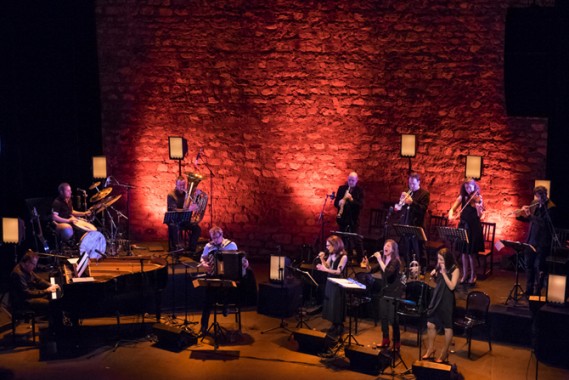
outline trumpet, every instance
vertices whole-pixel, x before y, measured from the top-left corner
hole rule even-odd
[[[412,191],[413,190],[409,188],[407,192],[406,192],[401,195],[399,203],[394,206],[395,210],[398,211],[405,205],[405,201]]]

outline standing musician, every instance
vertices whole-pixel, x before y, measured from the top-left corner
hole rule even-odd
[[[216,268],[215,253],[218,251],[237,251],[238,248],[236,243],[228,239],[224,238],[222,229],[218,226],[214,226],[208,231],[211,239],[206,245],[201,256],[200,264],[204,269],[208,276],[216,276]],[[212,304],[216,301],[215,297],[216,295],[210,288],[206,288],[206,293],[202,312],[201,323],[201,332],[203,336],[207,332],[209,317],[211,312]],[[249,284],[251,279],[254,284],[254,278],[251,271],[248,271],[249,263],[247,259],[243,257],[241,262],[243,274],[243,284]],[[223,313],[226,313],[225,308]]]
[[[170,192],[167,197],[167,205],[168,211],[175,211],[180,212],[187,211],[196,212],[198,209],[198,205],[194,202],[190,202],[190,195],[187,191],[187,181],[183,176],[179,176],[176,180],[176,188]],[[181,223],[172,223],[168,224],[169,239],[170,245],[170,250],[174,250],[178,247],[180,238],[179,233],[180,229],[187,229],[191,231],[188,243],[188,250],[192,252],[196,251],[198,240],[201,234],[201,229],[197,223],[192,223],[189,221],[185,221]],[[198,197],[203,191],[196,189],[193,197]]]
[[[553,222],[555,219],[555,204],[548,197],[547,187],[542,186],[538,186],[533,189],[534,198],[529,206],[524,206],[516,212],[517,216],[516,219],[530,224],[526,242],[535,248],[535,252],[527,247],[525,251],[525,257],[527,270],[526,295],[540,295],[545,282],[546,272],[546,258],[550,251],[552,246],[552,238],[555,234]]]
[[[394,310],[395,306],[393,302],[384,298],[383,296],[398,298],[402,297],[403,287],[400,274],[401,268],[398,245],[394,240],[388,239],[385,243],[383,249],[383,258],[381,252],[376,252],[371,256],[377,259],[379,265],[373,270],[369,264],[369,260],[366,256],[362,261],[362,265],[368,272],[376,270],[381,272],[383,283],[381,289],[380,314],[382,333],[383,337],[381,347],[386,348],[390,347],[389,330],[389,321],[392,325],[393,335],[393,349],[399,351],[401,346],[400,341],[400,333],[398,320]]]
[[[364,196],[363,188],[357,186],[358,180],[358,174],[355,172],[350,172],[346,184],[339,186],[335,200],[333,205],[338,209],[337,218],[337,222],[340,232],[359,234],[359,218],[360,212],[363,206]],[[346,248],[349,253],[357,246],[351,238],[346,240]],[[359,238],[357,244],[358,254],[363,256],[363,242]]]
[[[473,179],[468,178],[464,181],[460,188],[460,193],[450,209],[448,215],[449,220],[453,220],[459,217],[460,221],[458,227],[466,230],[469,242],[466,246],[462,247],[461,254],[463,272],[460,281],[461,284],[465,283],[476,284],[476,272],[474,262],[474,258],[480,252],[484,251],[484,240],[481,222],[481,218],[484,211],[483,201],[478,183]],[[458,215],[454,214],[458,210]]]
[[[328,333],[335,335],[342,335],[344,328],[343,324],[345,317],[345,293],[337,286],[331,286],[326,279],[329,277],[342,277],[345,268],[347,263],[347,256],[342,239],[336,235],[332,235],[327,238],[326,245],[327,254],[320,252],[317,258],[321,262],[316,265],[316,269],[327,276],[320,279],[324,281],[324,297],[323,302],[322,317],[332,322],[332,327],[328,329]]]
[[[69,183],[63,182],[58,187],[59,196],[52,202],[52,218],[56,225],[56,231],[59,237],[64,241],[69,241],[72,237],[74,233],[72,225],[73,223],[78,221],[77,217],[83,217],[92,215],[90,211],[83,212],[74,210],[71,202],[72,192]]]
[[[394,210],[403,212],[400,217],[400,224],[420,227],[424,227],[424,220],[426,212],[430,202],[430,193],[426,190],[421,188],[420,183],[420,174],[413,172],[408,175],[408,182],[409,190],[401,194],[399,203],[394,206]],[[423,247],[416,239],[410,239],[404,236],[400,241],[400,251],[404,256],[405,263],[409,264],[411,261],[410,251],[412,246],[414,252],[420,257]]]

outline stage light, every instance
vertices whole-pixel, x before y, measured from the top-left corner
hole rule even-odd
[[[483,161],[481,156],[468,155],[466,158],[465,171],[465,178],[472,178],[478,180],[481,178],[482,174]]]
[[[170,159],[174,160],[178,160],[179,166],[179,175],[181,176],[182,171],[181,170],[181,163],[185,156],[187,152],[188,148],[187,141],[183,137],[175,136],[168,136],[169,151],[169,155]]]
[[[548,303],[565,304],[567,297],[566,298],[567,292],[567,277],[564,275],[548,274],[547,301]]]
[[[2,217],[2,239],[3,243],[8,244],[14,244],[14,261],[16,264],[18,260],[17,253],[17,245],[24,240],[24,225],[23,221],[18,218],[10,218]]]
[[[417,142],[416,139],[416,135],[412,134],[401,134],[401,148],[400,153],[401,157],[408,158],[409,164],[408,173],[411,174],[412,170],[411,158],[416,156],[416,146]]]
[[[550,189],[551,185],[551,181],[549,180],[535,180],[534,187],[541,186],[545,187],[547,190],[548,197],[552,196],[551,195]]]

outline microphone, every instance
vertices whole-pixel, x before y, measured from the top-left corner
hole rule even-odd
[[[333,191],[330,196],[330,199],[333,200],[335,199],[336,195],[334,191]]]
[[[203,154],[203,147],[201,147],[198,152],[196,157],[194,161],[194,166],[196,166],[197,168],[202,152]]]
[[[86,190],[79,188],[75,189],[79,192],[82,192],[84,195],[86,192]]]
[[[105,188],[109,186],[111,182],[111,176],[108,176],[106,179],[104,186]]]

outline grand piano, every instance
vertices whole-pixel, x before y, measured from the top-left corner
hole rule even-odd
[[[60,309],[68,313],[74,318],[79,319],[112,315],[118,317],[124,314],[155,312],[157,321],[160,321],[161,307],[161,292],[166,287],[168,276],[166,259],[147,256],[130,256],[128,257],[110,257],[97,262],[93,261],[89,265],[91,281],[78,280],[73,278],[73,269],[68,265],[62,265],[62,277],[58,282],[62,289],[61,294],[55,302],[59,303]]]

